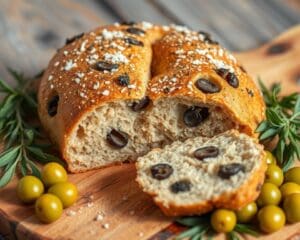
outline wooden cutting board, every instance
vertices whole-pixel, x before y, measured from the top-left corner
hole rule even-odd
[[[46,225],[39,222],[35,216],[32,206],[22,205],[17,199],[15,191],[17,178],[6,187],[0,190],[0,232],[10,239],[28,239],[32,240],[39,239],[100,239],[106,240],[115,239],[119,240],[144,239],[160,240],[172,238],[176,234],[184,229],[172,223],[174,219],[165,217],[153,203],[151,199],[140,190],[135,180],[135,169],[133,164],[122,164],[124,165],[69,176],[70,180],[78,186],[80,194],[80,198],[76,204],[70,208],[65,210],[62,217],[54,223]],[[259,76],[269,85],[274,82],[281,81],[284,93],[300,92],[300,26],[291,29],[269,43],[259,48],[246,52],[235,54],[249,73],[255,77]],[[260,236],[264,239],[280,240],[287,239],[300,239],[300,223],[288,226],[275,234]],[[217,239],[224,239],[224,235],[219,235]],[[103,220],[97,219],[103,216]]]

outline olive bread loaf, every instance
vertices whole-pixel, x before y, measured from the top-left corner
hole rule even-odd
[[[139,23],[127,23],[104,26],[87,33],[77,35],[67,40],[65,46],[60,49],[50,62],[41,80],[38,96],[39,106],[39,116],[44,127],[60,150],[71,172],[80,172],[122,162],[128,160],[133,160],[156,147],[162,147],[177,140],[181,141],[196,136],[212,137],[229,129],[234,129],[252,136],[257,125],[264,117],[264,104],[257,86],[233,56],[223,48],[206,33],[201,31],[192,31],[185,27],[176,25],[166,26],[153,25],[146,22]]]
[[[137,181],[145,192],[153,196],[156,203],[166,215],[173,216],[201,214],[208,212],[214,208],[221,208],[238,209],[255,200],[257,197],[264,180],[264,173],[266,169],[266,163],[264,159],[264,152],[262,146],[256,143],[254,139],[244,134],[241,134],[234,130],[230,130],[212,138],[198,137],[190,138],[184,142],[177,141],[167,146],[163,149],[154,149],[144,156],[139,158],[136,164],[137,168]]]

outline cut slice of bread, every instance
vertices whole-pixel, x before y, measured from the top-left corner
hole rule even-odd
[[[154,197],[154,201],[162,210],[166,215],[173,216],[179,216],[201,214],[208,212],[215,208],[239,209],[257,198],[262,184],[264,180],[264,175],[266,168],[263,147],[257,143],[255,139],[234,130],[231,130],[211,138],[197,137],[191,138],[182,143],[177,141],[167,146],[163,149],[154,149],[146,155],[139,158],[136,164],[137,170],[137,180],[144,191]]]

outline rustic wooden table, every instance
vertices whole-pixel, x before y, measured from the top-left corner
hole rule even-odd
[[[49,1],[35,0],[0,0],[0,77],[4,79],[10,79],[5,68],[10,67],[23,72],[28,76],[33,76],[46,67],[48,61],[58,48],[64,44],[65,39],[79,32],[84,32],[99,25],[117,21],[132,20],[137,21],[142,20],[164,24],[174,23],[186,25],[192,28],[211,32],[217,40],[231,50],[236,51],[243,51],[258,47],[292,26],[300,23],[300,0],[221,0],[96,0],[53,0]],[[4,238],[0,236],[0,240]]]
[[[80,32],[84,32],[101,24],[127,20],[143,20],[165,24],[171,23],[184,24],[192,28],[211,32],[223,44],[231,50],[238,51],[246,50],[257,47],[293,25],[300,23],[300,0],[219,0],[95,0],[53,0],[49,1],[35,0],[0,0],[0,75],[3,79],[8,77],[6,70],[7,65],[22,72],[29,76],[36,74],[44,68],[56,49],[63,45],[65,38]]]

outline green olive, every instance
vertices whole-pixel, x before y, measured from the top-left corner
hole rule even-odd
[[[50,223],[55,221],[60,218],[61,214],[62,216],[63,207],[62,203],[59,198],[52,194],[47,193],[38,198],[35,204],[35,211],[37,216],[42,222],[46,223]]]
[[[265,159],[267,163],[268,164],[272,164],[276,165],[276,159],[272,153],[268,151],[265,151],[266,155],[265,153]]]
[[[295,193],[300,193],[300,185],[297,184],[293,182],[286,182],[288,183],[284,183],[280,188],[281,193],[283,198],[287,197],[289,195]]]
[[[272,205],[277,205],[280,203],[281,199],[281,193],[278,187],[275,185],[271,183],[264,183],[261,189],[261,191],[257,201],[258,206],[263,207],[261,206]]]
[[[70,206],[75,203],[78,197],[78,192],[77,187],[73,184],[69,182],[61,182],[63,183],[58,183],[52,186],[48,191],[48,192],[53,194],[57,196],[61,201],[63,205],[64,208],[66,208]]]
[[[277,231],[282,228],[285,224],[286,218],[284,213],[282,209],[277,206],[273,205],[268,205],[259,210],[258,215],[258,220],[260,228],[263,232],[267,233],[271,233]]]
[[[57,163],[53,162],[52,162],[45,165],[42,172],[42,180],[47,187],[49,187],[57,183],[64,182],[66,182],[68,178],[67,173],[63,166]]]
[[[244,207],[237,211],[236,210],[236,214],[238,222],[243,223],[247,223],[251,221],[255,216],[257,212],[257,206],[255,202],[251,202]]]
[[[34,176],[26,176],[22,178],[21,178],[17,186],[17,195],[20,200],[25,203],[31,203],[33,202],[42,195],[44,191],[44,187],[43,184],[40,179]]]
[[[285,198],[283,206],[288,222],[293,223],[300,222],[300,193],[295,193],[289,195]]]
[[[219,209],[215,211],[214,211],[211,217],[211,224],[214,230],[218,232],[224,232],[222,233],[230,232],[233,230],[236,224],[236,216],[234,212],[230,210],[224,209]]]
[[[266,174],[265,182],[267,182],[275,184],[276,186],[280,186],[283,183],[284,177],[282,169],[276,165],[272,164],[270,164],[267,169]]]
[[[294,167],[290,169],[285,173],[285,182],[292,182],[296,183],[300,185],[300,167]]]

